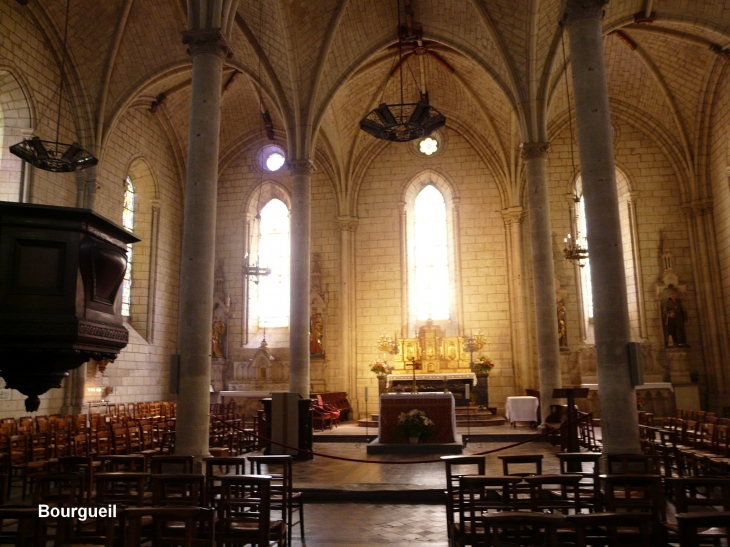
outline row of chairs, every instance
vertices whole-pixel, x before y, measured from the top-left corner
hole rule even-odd
[[[47,474],[39,478],[34,497],[53,509],[66,509],[60,518],[39,518],[39,508],[0,507],[0,520],[17,519],[18,523],[14,535],[0,540],[18,545],[48,545],[91,544],[136,546],[151,538],[154,545],[210,546],[215,545],[286,545],[287,529],[282,518],[272,518],[272,512],[276,511],[276,493],[273,478],[267,475],[223,476],[218,479],[220,496],[215,508],[204,507],[204,475],[148,475],[141,473],[122,472],[97,474],[95,504],[90,507],[96,518],[88,520],[77,513],[72,516],[68,509],[79,504],[79,491],[83,488],[81,475],[70,473]],[[145,505],[146,493],[144,486],[148,479],[152,482],[151,506]],[[109,506],[117,506],[116,514],[109,515]]]
[[[676,540],[683,534],[676,522],[667,518],[665,491],[674,502],[677,513],[684,514],[698,510],[710,510],[714,515],[701,522],[715,521],[714,526],[727,526],[728,522],[714,508],[720,507],[724,512],[730,512],[730,479],[705,477],[673,478],[664,479],[658,472],[661,458],[642,455],[607,455],[608,474],[599,475],[598,464],[601,453],[558,453],[561,474],[542,475],[542,455],[502,455],[503,477],[485,476],[485,458],[481,456],[449,456],[441,458],[445,463],[447,486],[445,494],[450,545],[457,546],[483,544],[492,532],[485,520],[498,523],[500,518],[491,514],[518,512],[523,516],[508,517],[517,522],[526,517],[523,512],[558,514],[562,516],[545,522],[557,523],[558,531],[580,546],[585,541],[614,545],[611,535],[619,532],[639,545],[649,545],[645,541],[647,532],[661,545],[666,545],[667,537]],[[621,519],[628,511],[645,514],[634,521]],[[595,526],[602,526],[603,540],[585,538],[599,534]],[[727,529],[721,533],[715,533],[714,539],[727,536]],[[697,522],[694,516],[690,519],[683,518],[685,522]],[[572,528],[568,533],[564,527]]]
[[[671,476],[675,473],[679,476],[730,476],[730,418],[717,418],[709,413],[696,413],[691,414],[683,411],[683,415],[693,415],[703,421],[681,418],[664,418],[660,427],[654,426],[652,415],[644,413],[639,414],[641,443],[645,453],[658,455],[662,457],[666,476]]]

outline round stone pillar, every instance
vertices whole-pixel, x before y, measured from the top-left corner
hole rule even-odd
[[[303,398],[308,398],[310,394],[310,251],[311,216],[311,179],[313,171],[313,164],[311,160],[292,160],[289,164],[292,180],[291,233],[291,272],[290,343],[290,392],[299,393]]]
[[[555,403],[552,394],[554,389],[562,387],[561,378],[555,283],[555,274],[550,215],[550,207],[547,184],[548,179],[546,165],[549,143],[525,143],[522,147],[522,155],[526,168],[529,219],[531,241],[536,324],[541,412],[543,424],[550,413],[550,405]]]
[[[631,382],[627,345],[630,340],[630,327],[613,148],[613,134],[610,115],[602,30],[603,7],[609,0],[567,0],[564,22],[568,25],[582,182],[586,213],[587,233],[594,308],[594,327],[604,452],[608,454],[640,452],[635,390]]]
[[[180,277],[178,344],[180,359],[179,391],[176,430],[176,454],[200,457],[208,456],[211,351],[216,215],[222,75],[223,59],[229,52],[226,42],[218,29],[187,31],[183,33],[183,42],[188,45],[193,64],[186,187]]]

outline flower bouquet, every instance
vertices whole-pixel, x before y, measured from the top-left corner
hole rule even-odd
[[[378,377],[385,376],[391,373],[394,367],[388,365],[385,361],[377,360],[371,366],[371,372],[374,372]]]
[[[473,369],[474,373],[479,374],[488,374],[494,368],[495,364],[492,360],[487,357],[480,357],[473,365]]]
[[[413,439],[417,439],[421,438],[425,439],[432,435],[431,427],[435,423],[429,419],[424,412],[413,408],[410,412],[401,412],[398,417],[398,431],[416,443]]]

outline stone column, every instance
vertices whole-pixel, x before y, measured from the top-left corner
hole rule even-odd
[[[290,391],[298,394],[307,399],[310,393],[310,348],[309,344],[310,322],[310,249],[311,217],[311,179],[313,171],[313,164],[311,160],[292,160],[289,164],[292,180],[291,235],[290,352]]]
[[[186,186],[180,277],[178,344],[180,359],[180,376],[176,433],[176,454],[192,455],[198,458],[208,455],[212,319],[214,280],[214,267],[221,97],[223,60],[229,53],[228,45],[218,29],[184,31],[183,42],[188,45],[193,64]]]
[[[515,374],[515,382],[519,395],[523,394],[525,388],[535,388],[531,371],[528,352],[524,291],[523,280],[522,243],[522,223],[525,217],[525,210],[521,207],[517,206],[502,210],[506,231],[507,254],[509,277],[510,305],[513,365]]]
[[[635,390],[631,382],[627,346],[630,339],[630,327],[612,139],[613,135],[610,116],[602,31],[603,7],[609,0],[567,0],[564,22],[568,25],[583,192],[585,200],[589,256],[591,267],[594,308],[594,327],[604,450],[608,454],[640,452]]]
[[[337,225],[340,231],[340,305],[341,327],[340,331],[342,367],[345,372],[345,384],[344,389],[348,394],[353,411],[353,419],[357,418],[359,400],[357,380],[357,366],[355,348],[355,273],[354,269],[355,237],[358,221],[357,217],[347,216],[338,216]]]
[[[648,328],[647,324],[642,269],[638,223],[637,207],[639,196],[639,192],[634,190],[628,193],[626,200],[628,215],[630,226],[631,244],[631,248],[634,265],[634,278],[636,302],[640,337],[645,341],[648,337]]]
[[[548,182],[546,162],[549,143],[525,143],[522,147],[522,154],[526,169],[528,203],[533,269],[533,286],[535,302],[536,326],[541,411],[543,424],[550,413],[550,405],[554,403],[552,395],[554,389],[562,387],[560,361],[555,282],[555,274],[550,215],[550,206],[547,186]]]

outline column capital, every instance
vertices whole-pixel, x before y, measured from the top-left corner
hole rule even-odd
[[[291,175],[307,175],[311,176],[315,171],[315,167],[313,161],[309,159],[297,159],[287,162],[287,166],[290,171]]]
[[[501,212],[506,226],[509,226],[513,224],[518,224],[522,223],[526,215],[526,212],[524,208],[520,206],[505,208]]]
[[[340,231],[347,232],[355,232],[358,226],[359,218],[351,216],[338,216],[336,219],[336,224]]]
[[[160,199],[151,199],[150,201],[153,212],[159,213],[159,212],[161,208],[161,203],[162,203]]]
[[[578,20],[592,18],[603,19],[604,13],[604,7],[610,0],[568,0],[565,7],[563,19],[563,24],[569,25]]]
[[[225,59],[233,57],[232,51],[228,42],[222,33],[220,28],[209,29],[187,30],[182,32],[182,43],[188,46],[187,52],[192,58],[199,54],[213,54]]]
[[[633,190],[627,193],[627,200],[632,203],[636,203],[638,199],[640,196],[640,192],[637,190]]]
[[[550,144],[549,142],[537,142],[535,143],[522,143],[521,148],[521,156],[523,160],[526,160],[538,158],[546,158],[547,156]]]
[[[713,206],[712,198],[706,198],[704,199],[697,199],[682,205],[682,210],[687,218],[691,219],[703,216],[712,212]]]

